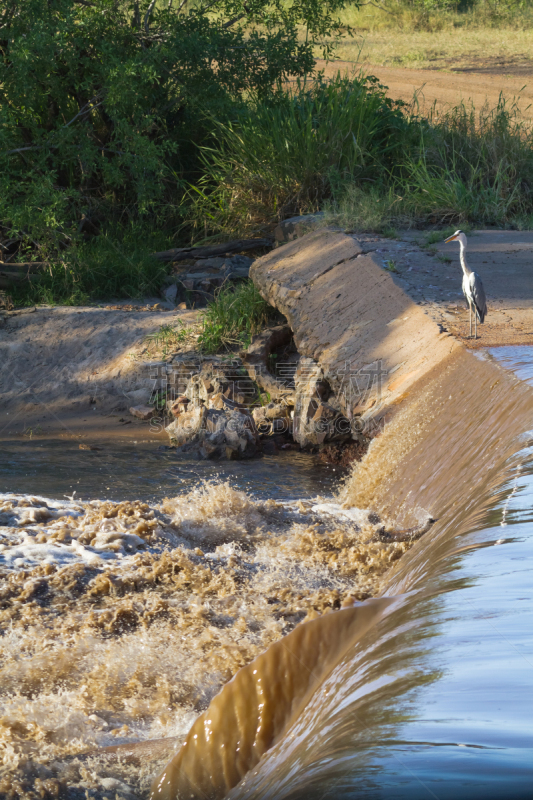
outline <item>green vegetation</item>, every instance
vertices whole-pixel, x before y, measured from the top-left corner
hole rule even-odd
[[[500,28],[505,27],[521,29],[533,27],[533,8],[528,0],[377,0],[371,3],[362,3],[360,8],[351,3],[341,14],[341,21],[359,31],[390,30],[440,32],[447,29]],[[412,61],[420,60],[420,53],[415,51],[410,54]]]
[[[217,141],[213,119],[229,122],[251,98],[265,101],[282,91],[282,84],[289,75],[304,76],[314,69],[314,45],[339,30],[334,17],[345,0],[293,0],[198,0],[190,3],[148,0],[7,0],[0,6],[0,242],[7,257],[51,262],[50,275],[37,295],[30,289],[28,301],[50,298],[63,302],[78,302],[116,292],[123,296],[140,295],[156,282],[155,266],[147,262],[152,237],[146,231],[163,231],[168,245],[190,241],[184,190],[202,176],[198,145]],[[107,268],[99,268],[113,249],[124,252],[121,260],[113,257]],[[138,240],[133,260],[129,239]],[[327,56],[331,46],[326,42],[321,51]],[[81,245],[97,237],[87,250]]]
[[[475,109],[462,104],[440,115],[435,112],[428,120],[410,116],[400,145],[403,156],[388,174],[386,181],[378,181],[368,190],[351,182],[346,183],[329,205],[327,219],[348,226],[356,226],[358,219],[367,228],[377,230],[392,225],[400,227],[424,224],[471,224],[498,225],[522,229],[530,227],[533,221],[533,133],[522,121],[517,108],[501,98],[495,109],[484,108],[476,114]]]
[[[298,82],[295,90],[277,95],[269,100],[250,103],[243,111],[238,121],[230,125],[218,124],[218,147],[202,148],[204,173],[192,196],[194,218],[198,227],[208,219],[213,232],[236,233],[246,227],[251,231],[260,229],[261,225],[296,214],[316,211],[345,184],[365,185],[384,178],[400,157],[402,143],[409,137],[409,126],[398,105],[386,97],[384,89],[375,78],[361,76],[351,79],[338,77],[330,81],[319,80],[313,83]]]
[[[15,284],[10,293],[15,304],[34,303],[76,305],[107,298],[141,298],[148,295],[158,295],[162,280],[167,272],[167,267],[149,254],[167,245],[164,234],[147,231],[142,224],[130,223],[121,227],[115,224],[105,229],[96,237],[82,240],[71,246],[49,256],[49,265],[42,273],[39,280],[30,284]],[[33,257],[31,252],[27,256],[31,261]]]
[[[259,332],[270,320],[278,316],[278,312],[266,303],[253,283],[247,280],[240,283],[236,286],[230,286],[219,290],[213,302],[209,303],[202,315],[202,331],[198,339],[199,348],[207,353],[215,353],[224,348],[247,347],[251,340],[252,336]]]
[[[162,325],[156,332],[146,337],[146,351],[149,356],[164,358],[186,344],[193,344],[198,337],[198,326],[193,326],[185,324],[182,320],[178,320],[175,324]]]
[[[496,108],[477,111],[463,104],[439,115],[435,110],[428,120],[412,114],[406,107],[387,99],[384,88],[375,79],[359,76],[317,82],[307,89],[304,85],[272,102],[248,108],[241,124],[222,128],[217,149],[203,149],[205,169],[201,182],[202,190],[193,208],[197,224],[209,222],[209,232],[230,234],[247,229],[251,231],[282,216],[326,209],[326,222],[352,229],[382,230],[423,224],[474,223],[528,227],[533,216],[533,134],[521,120],[516,106],[508,106],[502,97]]]
[[[423,118],[404,104],[393,102],[375,78],[361,74],[329,80],[313,74],[315,48],[322,42],[326,56],[342,26],[364,12],[339,0],[220,0],[180,4],[135,0],[9,0],[0,12],[0,244],[6,259],[47,262],[40,281],[16,285],[10,292],[16,303],[81,303],[111,297],[137,297],[158,292],[167,268],[149,254],[157,250],[211,239],[268,232],[279,219],[301,213],[325,210],[325,220],[352,230],[374,230],[389,235],[404,226],[484,224],[527,228],[533,224],[533,136],[515,106],[501,99],[495,109],[461,106]],[[206,311],[200,345],[207,351],[243,343],[267,320],[269,310],[250,282],[222,290]],[[443,0],[383,0],[381,14],[448,15],[447,19],[489,15],[489,0],[455,5]],[[529,7],[491,1],[493,16],[513,8],[526,15]]]
[[[200,323],[191,325],[179,320],[171,324],[163,325],[153,334],[146,337],[146,354],[152,357],[164,358],[185,345],[194,345],[207,354],[212,354],[224,350],[232,350],[236,347],[248,347],[252,337],[271,321],[279,317],[279,313],[265,302],[252,282],[248,280],[219,289],[214,299],[201,313]]]

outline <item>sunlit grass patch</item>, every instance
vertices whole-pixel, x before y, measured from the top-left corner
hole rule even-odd
[[[202,313],[201,323],[202,330],[198,340],[199,347],[206,353],[215,353],[224,349],[233,349],[238,346],[246,347],[250,344],[252,337],[268,324],[269,320],[279,317],[279,313],[266,303],[251,280],[246,280],[234,286],[230,286],[220,289],[213,300]]]

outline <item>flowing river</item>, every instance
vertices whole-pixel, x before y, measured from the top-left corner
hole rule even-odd
[[[0,798],[147,798],[154,775],[162,770],[169,786],[189,769],[189,786],[200,786],[198,764],[228,752],[223,793],[234,800],[356,798],[530,798],[532,789],[533,591],[533,347],[516,347],[456,356],[374,441],[364,462],[343,480],[299,455],[216,468],[176,461],[168,451],[154,453],[140,443],[136,449],[84,452],[69,444],[7,443],[0,471],[0,543],[2,650],[0,658]],[[178,755],[191,724],[205,718],[212,726],[189,765]],[[286,634],[299,650],[304,693],[279,654]],[[411,529],[430,515],[437,522],[414,543],[382,536],[382,524],[390,531]],[[257,670],[271,683],[258,707],[257,688],[241,668],[259,656]],[[260,759],[251,745],[267,718],[274,720]],[[214,789],[180,796],[222,797],[220,786]],[[310,651],[314,660],[310,678],[302,673]],[[112,759],[101,748],[119,745]],[[235,676],[215,702],[217,691]]]

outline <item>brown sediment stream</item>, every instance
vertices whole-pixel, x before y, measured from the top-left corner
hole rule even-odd
[[[70,798],[85,789],[100,798],[111,780],[120,781],[136,796],[145,797],[155,770],[168,758],[168,743],[128,760],[126,750],[115,764],[94,748],[173,737],[179,745],[191,723],[228,679],[300,622],[372,594],[383,572],[410,547],[410,542],[381,541],[377,526],[363,511],[353,520],[321,515],[320,506],[309,501],[284,504],[271,500],[258,501],[220,481],[152,505],[138,501],[52,501],[29,495],[3,495],[0,507],[0,543],[2,652],[0,658],[0,738],[3,754],[0,788],[1,797],[40,797],[40,792],[63,792]],[[80,759],[71,757],[90,749],[93,753]]]
[[[507,475],[509,463],[517,449],[516,435],[532,426],[532,390],[488,360],[462,352],[431,378],[425,390],[390,424],[384,435],[374,442],[365,461],[357,467],[341,493],[342,506],[374,508],[408,525],[427,512],[438,519],[430,534],[421,539],[382,583],[381,596],[404,594],[394,613],[381,623],[376,615],[372,627],[361,623],[357,645],[334,630],[347,610],[323,617],[301,648],[302,662],[301,687],[281,658],[275,644],[252,665],[238,674],[191,729],[184,747],[154,784],[153,798],[220,797],[255,765],[269,745],[279,742],[231,797],[319,797],[329,790],[328,780],[319,780],[318,786],[306,775],[309,768],[321,773],[323,757],[318,741],[346,737],[346,732],[328,731],[327,718],[345,714],[331,709],[341,707],[346,674],[357,676],[362,687],[367,679],[362,653],[401,629],[417,627],[411,615],[415,601],[439,592],[436,587],[452,554],[461,550],[462,538],[487,516]],[[294,697],[308,688],[305,661],[310,651],[314,653],[315,690],[323,686],[297,721],[294,715]],[[390,652],[385,667],[373,662],[374,680],[393,681],[397,672],[405,669],[404,656]],[[367,707],[364,724],[356,711],[355,728],[360,739],[370,736],[374,726]],[[256,683],[248,673],[253,667],[264,678],[267,674],[270,689],[260,696],[260,710]],[[275,714],[278,726],[265,748],[262,723]],[[336,640],[336,646],[323,646],[329,632]],[[333,678],[323,679],[341,662]],[[298,630],[304,633],[305,625],[286,638],[289,644]],[[363,604],[352,613],[363,613]],[[343,649],[352,654],[343,659]],[[347,645],[339,651],[339,640]]]
[[[251,739],[257,732],[257,688],[244,669],[199,719],[211,719],[212,708],[222,723],[210,727],[208,739],[179,773],[179,781],[194,780],[199,766],[221,787],[216,760],[222,746],[249,748],[237,771],[223,781],[221,789],[203,789],[195,796],[223,796],[244,775],[244,784],[234,789],[235,797],[319,797],[338,779],[347,747],[355,770],[367,742],[381,736],[374,727],[404,719],[405,712],[390,711],[395,702],[439,680],[439,668],[410,665],[426,651],[438,625],[439,596],[455,589],[459,552],[477,551],[478,541],[467,538],[493,517],[497,525],[506,481],[521,462],[517,456],[517,436],[532,427],[532,390],[489,358],[461,351],[433,374],[375,442],[342,489],[336,502],[285,505],[255,501],[223,484],[153,506],[125,503],[53,504],[27,498],[4,498],[2,513],[18,536],[34,540],[33,546],[76,548],[79,562],[65,566],[47,564],[15,572],[3,584],[2,718],[4,765],[0,794],[5,797],[146,797],[154,774],[183,740],[187,729],[224,682],[258,655],[270,688],[261,711],[263,720],[275,714],[275,729],[258,754],[265,753],[258,766]],[[274,643],[305,617],[316,617],[316,643],[311,636],[302,647],[302,655],[312,655],[314,681],[308,684],[309,671],[288,688],[289,673]],[[357,510],[371,508],[403,528],[417,523],[426,515],[438,518],[431,530],[416,543],[392,571],[385,571],[410,543],[382,543],[366,512]],[[396,597],[393,609],[364,632],[357,623],[367,604],[353,608],[354,628],[336,632],[337,620],[353,610],[334,611],[367,593]],[[94,747],[142,739],[170,739],[167,743],[128,745],[121,759]],[[224,723],[231,708],[241,710],[231,726]],[[330,753],[334,778],[322,753]],[[89,756],[74,755],[93,747]]]
[[[0,537],[2,651],[0,657],[0,798],[148,798],[153,777],[163,772],[172,798],[181,794],[171,786],[188,786],[194,796],[249,798],[395,797],[416,800],[429,787],[438,798],[494,798],[505,781],[507,796],[515,800],[532,776],[525,753],[531,730],[523,700],[532,689],[530,631],[533,481],[532,453],[520,437],[533,427],[532,390],[522,378],[533,363],[531,348],[507,354],[508,367],[525,362],[515,375],[497,364],[506,353],[469,353],[435,325],[366,253],[337,261],[328,234],[320,246],[336,263],[285,295],[300,343],[331,371],[346,358],[360,359],[362,366],[380,357],[392,376],[384,390],[388,424],[335,497],[310,498],[310,493],[255,497],[223,480],[144,502],[122,490],[120,502],[48,500],[28,494],[1,496]],[[301,299],[323,305],[326,289],[332,297],[328,312],[343,329],[328,350],[312,339],[322,333],[302,315]],[[334,283],[351,280],[369,289],[343,315],[336,312]],[[395,541],[394,531],[420,527],[430,515],[437,522],[417,540]],[[200,727],[206,737],[190,756],[165,766],[185,740],[191,744]],[[284,641],[297,643],[294,653],[307,667],[301,671],[279,657]],[[253,676],[255,658],[269,684],[262,707]],[[288,277],[283,255],[264,262],[272,274]],[[287,245],[293,270],[306,265]],[[377,274],[386,302],[372,289]],[[352,324],[367,318],[368,326],[357,332]],[[384,597],[387,613],[373,615]]]

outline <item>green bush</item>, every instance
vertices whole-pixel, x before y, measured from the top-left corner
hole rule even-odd
[[[4,234],[21,239],[21,253],[26,246],[40,259],[55,255],[111,220],[123,223],[143,219],[175,229],[181,222],[179,207],[183,179],[192,180],[198,173],[197,144],[209,138],[212,114],[224,119],[248,94],[264,98],[277,92],[287,75],[305,75],[314,69],[313,47],[317,41],[338,29],[333,14],[344,5],[344,0],[295,0],[290,5],[281,0],[209,0],[187,3],[147,0],[6,0],[0,11],[0,224]],[[298,35],[302,24],[307,34],[303,39]]]
[[[15,303],[23,305],[39,303],[51,304],[56,303],[74,305],[111,298],[124,298],[139,299],[147,295],[158,296],[167,267],[149,254],[156,250],[163,249],[166,243],[164,235],[155,234],[139,224],[132,224],[114,227],[85,242],[81,241],[77,247],[68,248],[52,260],[37,282],[16,284],[10,292]]]

